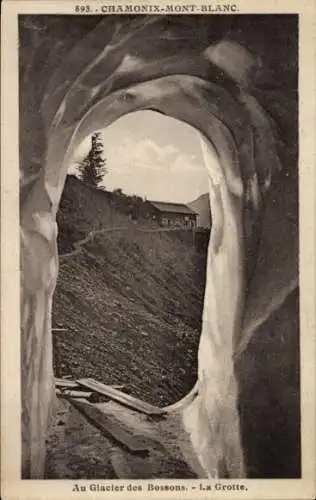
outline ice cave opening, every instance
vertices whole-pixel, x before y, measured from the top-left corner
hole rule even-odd
[[[184,123],[153,111],[138,111],[124,116],[106,128],[94,134],[98,139],[97,145],[91,146],[92,136],[87,137],[78,148],[70,165],[57,216],[58,232],[59,274],[54,294],[52,318],[54,369],[56,377],[92,377],[105,383],[124,384],[125,389],[148,402],[162,406],[172,405],[188,394],[196,384],[198,347],[201,330],[206,273],[207,251],[211,227],[211,210],[208,189],[208,176],[201,140],[196,130]],[[96,150],[105,163],[105,168],[88,159]],[[216,152],[212,151],[211,163],[218,162]],[[120,357],[124,357],[124,367],[119,363]],[[95,169],[103,173],[96,178]]]
[[[212,210],[212,231],[208,249],[207,274],[201,336],[198,353],[198,392],[183,406],[183,424],[199,462],[207,477],[219,477],[223,469],[228,477],[300,477],[299,453],[298,264],[297,102],[295,96],[297,64],[297,32],[295,16],[286,16],[281,20],[258,16],[249,25],[238,15],[231,25],[225,20],[193,16],[200,29],[192,32],[190,16],[124,16],[121,25],[111,16],[98,19],[82,19],[73,26],[69,44],[67,16],[52,20],[46,16],[37,21],[46,25],[44,30],[35,30],[36,16],[20,16],[21,48],[21,93],[20,120],[22,185],[21,194],[22,463],[26,477],[42,478],[45,452],[45,435],[55,396],[52,356],[51,318],[53,296],[59,265],[58,261],[56,216],[70,161],[76,149],[86,137],[133,111],[153,110],[192,125],[199,133],[209,178],[209,193]],[[39,71],[37,64],[56,43],[56,36],[60,37],[59,52]],[[261,356],[276,341],[269,369],[263,370]],[[286,367],[279,385],[269,382],[277,379],[280,359]],[[293,335],[278,335],[290,322]],[[260,349],[250,346],[259,335]],[[278,79],[284,83],[271,91],[271,86]],[[219,163],[209,161],[215,149]],[[271,460],[271,449],[277,441],[276,452]],[[276,39],[281,23],[283,39]],[[291,62],[281,67],[280,60]]]

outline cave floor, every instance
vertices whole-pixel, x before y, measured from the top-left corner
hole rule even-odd
[[[183,427],[180,414],[176,412],[169,414],[162,419],[153,419],[113,401],[93,405],[102,419],[102,414],[112,425],[124,430],[139,447],[139,450],[133,451],[112,437],[99,430],[87,420],[83,414],[66,399],[58,398],[55,422],[47,439],[47,454],[45,475],[46,479],[154,479],[158,478],[193,479],[205,477],[196,461],[189,438]]]

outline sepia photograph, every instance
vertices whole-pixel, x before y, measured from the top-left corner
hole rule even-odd
[[[224,11],[211,4],[200,6],[136,4],[79,2],[66,12],[19,12],[16,18],[17,52],[18,129],[14,130],[18,159],[19,284],[20,292],[15,314],[19,328],[19,480],[71,480],[68,494],[146,494],[170,494],[192,499],[237,491],[238,498],[245,498],[249,480],[299,480],[303,479],[302,424],[302,333],[300,252],[301,232],[299,49],[300,17],[297,13],[241,13],[236,5]]]

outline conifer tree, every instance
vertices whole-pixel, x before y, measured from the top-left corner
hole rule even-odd
[[[98,187],[102,181],[107,172],[106,166],[106,161],[104,157],[104,147],[101,138],[100,132],[95,132],[91,137],[91,148],[88,154],[80,164],[79,162],[78,168],[80,179],[84,182],[94,187]]]

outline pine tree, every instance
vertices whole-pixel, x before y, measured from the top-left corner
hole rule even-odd
[[[88,154],[82,162],[78,166],[79,175],[81,180],[86,183],[94,187],[98,187],[102,181],[107,172],[106,166],[106,161],[103,156],[104,150],[100,132],[95,132],[91,137],[91,148]]]

